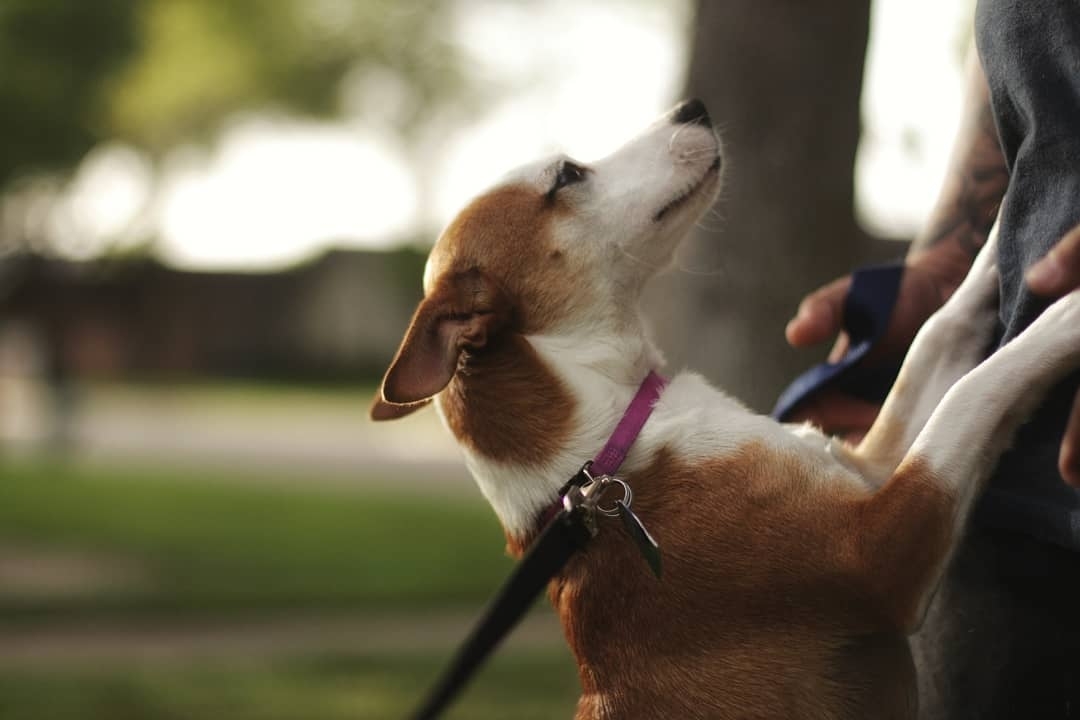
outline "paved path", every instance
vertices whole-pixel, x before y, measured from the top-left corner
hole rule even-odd
[[[477,617],[471,613],[437,613],[433,615],[389,615],[358,617],[273,618],[268,620],[172,623],[168,624],[60,623],[37,627],[0,626],[0,665],[23,667],[35,665],[76,664],[106,662],[169,663],[211,659],[221,660],[332,653],[345,653],[368,656],[421,652],[453,652]],[[510,651],[558,648],[565,643],[556,618],[550,611],[535,611],[508,638],[505,648]]]
[[[295,476],[298,470],[316,480],[325,477],[339,483],[351,477],[382,480],[395,485],[418,485],[423,489],[476,492],[458,450],[431,407],[395,422],[373,423],[366,417],[370,397],[355,389],[331,390],[274,389],[200,385],[184,386],[95,385],[80,390],[69,428],[76,459],[88,462],[147,462],[260,471],[284,470]],[[10,421],[0,439],[9,452],[29,451],[45,442],[48,413],[40,392],[23,392],[21,405],[7,408],[8,416],[22,419],[17,428]]]

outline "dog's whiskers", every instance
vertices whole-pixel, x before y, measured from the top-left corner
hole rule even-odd
[[[620,245],[617,245],[617,250],[624,256],[635,263],[650,270],[657,271],[662,269],[662,265],[650,262],[643,259],[630,252]]]
[[[683,274],[698,277],[720,277],[725,275],[725,271],[721,268],[707,269],[698,269],[678,264],[675,268],[676,271]]]
[[[676,256],[674,269],[683,274],[698,277],[720,277],[726,275],[726,271],[720,262],[715,267],[709,268],[698,268],[690,266],[682,255],[683,253],[676,252]]]
[[[708,211],[695,223],[695,227],[708,232],[717,232],[721,230],[724,222],[724,218],[717,206],[714,206]]]
[[[678,125],[675,130],[669,139],[668,148],[669,152],[673,151],[675,142],[679,136],[685,129],[688,126],[684,125]]]

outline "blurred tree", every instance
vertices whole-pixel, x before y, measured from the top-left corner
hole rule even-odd
[[[721,218],[698,230],[682,264],[706,273],[676,273],[654,294],[660,339],[674,365],[697,367],[758,410],[768,410],[782,387],[816,358],[788,347],[782,331],[804,293],[882,250],[857,225],[854,210],[854,159],[860,135],[860,100],[870,12],[869,0],[734,0],[727,2],[698,1],[687,95],[703,98],[721,130],[725,146],[725,187],[719,209]]]
[[[49,251],[52,240],[51,219],[68,177],[90,150],[106,140],[126,143],[155,161],[182,144],[211,141],[232,115],[249,112],[331,117],[345,114],[395,133],[415,132],[447,102],[464,100],[456,50],[445,33],[452,4],[441,0],[149,0],[0,0],[0,300],[12,300],[21,285],[34,283],[33,260],[25,251]],[[45,297],[24,313],[33,318],[44,340],[45,373],[53,390],[57,448],[66,446],[65,420],[71,413],[70,373],[77,339],[71,309],[61,298]],[[159,188],[150,187],[143,202],[145,210],[153,207]],[[160,174],[151,173],[150,184],[160,186]]]
[[[131,58],[135,47],[135,11],[138,0],[101,0],[92,3],[31,0],[5,0],[0,6],[0,90],[0,188],[17,176],[28,172],[71,167],[94,144],[104,136],[104,88],[108,77],[119,65]]]
[[[393,130],[406,133],[419,127],[445,99],[460,99],[462,86],[456,51],[445,34],[450,4],[439,0],[273,0],[98,0],[94,2],[63,2],[59,0],[5,0],[0,6],[0,149],[0,192],[20,178],[48,173],[61,177],[104,138],[128,143],[156,158],[182,143],[210,140],[231,115],[250,111],[329,117],[343,113],[387,119],[381,104],[394,95]],[[38,190],[55,193],[57,183],[37,183]],[[15,210],[25,215],[36,203],[21,202]],[[0,237],[0,249],[24,238]]]
[[[277,110],[329,117],[342,112],[343,82],[360,66],[379,68],[407,87],[413,99],[401,124],[407,128],[422,119],[421,114],[460,89],[455,52],[445,35],[447,2],[422,0],[405,3],[388,0],[184,0],[141,0],[138,10],[139,52],[110,79],[107,103],[109,127],[115,136],[157,152],[194,137],[211,133],[231,114],[248,109]],[[377,97],[361,98],[360,102],[377,102]]]

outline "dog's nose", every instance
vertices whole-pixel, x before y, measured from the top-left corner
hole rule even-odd
[[[690,99],[677,107],[674,111],[672,118],[673,123],[678,124],[699,124],[712,128],[712,123],[707,110],[703,102],[697,99]]]

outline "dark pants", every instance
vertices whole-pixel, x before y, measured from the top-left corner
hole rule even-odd
[[[1019,535],[973,526],[959,549],[913,645],[919,676],[920,720],[1028,720],[1080,718],[1080,554]]]

